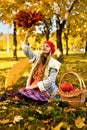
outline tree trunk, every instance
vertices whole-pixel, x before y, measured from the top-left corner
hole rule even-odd
[[[64,33],[65,38],[66,42],[66,55],[68,55],[69,48],[68,47],[68,40],[70,39],[68,39],[70,27],[69,23],[67,27],[66,33]]]
[[[57,47],[60,51],[61,52],[63,53],[62,43],[61,38],[62,40],[61,36],[62,38],[62,31],[60,23],[59,16],[55,17],[57,18],[56,21],[56,29],[57,27],[56,34],[56,39]]]
[[[56,38],[57,48],[60,52],[60,56],[58,58],[59,61],[63,63],[64,61],[63,53],[62,40],[62,31],[66,22],[65,19],[61,24],[58,14],[56,17],[56,29],[57,27],[56,34]]]
[[[66,40],[66,55],[68,55],[68,37]]]
[[[77,0],[73,0],[70,5],[66,13],[65,14],[64,19],[62,22],[59,16],[59,12],[55,13],[56,15],[56,29],[57,27],[56,34],[57,44],[57,48],[58,48],[60,52],[60,57],[59,55],[58,59],[60,62],[64,62],[63,53],[62,40],[62,31],[64,27],[64,25],[65,25],[67,20],[70,13],[73,8],[74,5]]]
[[[86,55],[87,53],[87,42],[86,40],[85,52]]]
[[[17,60],[17,44],[16,31],[17,31],[16,28],[16,23],[17,22],[13,21],[14,26],[13,39],[13,56],[14,60]]]
[[[9,27],[7,27],[7,33],[6,38],[7,36],[6,41],[6,48],[7,52],[9,52],[9,48],[10,38],[9,31]]]
[[[50,33],[48,29],[46,34],[46,38],[47,42],[49,39],[49,35]]]
[[[68,34],[66,33],[64,33],[64,35],[66,43],[66,55],[68,55]]]

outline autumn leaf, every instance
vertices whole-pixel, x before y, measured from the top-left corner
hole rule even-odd
[[[29,119],[27,120],[33,121],[35,118],[31,116],[27,118]]]
[[[20,120],[23,120],[23,117],[21,116],[15,116],[13,122],[13,123],[20,122]]]
[[[5,110],[8,108],[6,106],[2,106],[2,109]]]
[[[6,124],[10,123],[10,120],[8,119],[3,119],[5,120],[0,120],[1,125],[2,124]]]
[[[38,24],[40,20],[42,22],[44,20],[44,16],[39,12],[37,12],[37,11],[30,8],[31,9],[26,10],[28,9],[20,10],[19,11],[16,16],[15,20],[19,28],[20,27],[29,28],[33,25],[37,25],[37,22]]]
[[[37,109],[36,112],[39,112],[37,113],[42,114],[42,111],[41,111]]]
[[[79,128],[81,128],[85,126],[85,122],[84,124],[85,120],[85,118],[77,117],[79,118],[75,119],[75,125]]]
[[[65,123],[61,122],[54,128],[52,129],[55,130],[60,130],[60,129],[63,125]]]
[[[51,119],[43,120],[43,123],[46,124],[48,124],[51,120],[52,122],[52,117]]]

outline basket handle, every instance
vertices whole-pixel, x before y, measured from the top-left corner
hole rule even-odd
[[[66,75],[71,74],[75,75],[79,81],[81,91],[83,88],[86,89],[86,86],[81,76],[74,72],[68,72],[64,74],[60,80],[60,84],[63,82]]]

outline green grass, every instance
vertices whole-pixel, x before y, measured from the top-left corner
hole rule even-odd
[[[81,130],[86,130],[87,128],[87,103],[86,101],[83,107],[79,107],[75,109],[70,108],[66,103],[61,102],[57,99],[55,99],[52,101],[46,104],[42,105],[37,105],[27,104],[24,102],[15,102],[11,100],[7,99],[6,101],[0,102],[0,130],[51,130],[61,122],[63,121],[63,125],[61,128],[61,130],[68,130],[66,129],[74,130],[78,130],[80,129],[76,126],[75,121],[77,118],[78,117],[84,118],[84,123],[85,123],[84,127],[81,127]],[[60,80],[63,75],[68,72],[75,72],[79,74],[83,79],[87,87],[87,55],[81,54],[82,53],[78,54],[71,54],[67,56],[64,56],[64,62],[61,67],[59,73],[57,77],[57,84],[59,85]],[[4,85],[6,77],[13,64],[14,64],[18,61],[14,61],[12,57],[12,52],[8,53],[9,52],[0,52],[0,94],[4,93]],[[24,74],[17,82],[12,91],[15,90],[17,90],[24,86],[25,86],[28,74],[28,71],[24,73]],[[68,78],[72,82],[78,81],[78,85],[79,87],[79,82],[77,77],[75,76],[68,75],[67,79]],[[24,57],[24,55],[22,51],[18,52],[18,60]],[[15,119],[14,117],[18,118],[18,116],[22,117],[22,119],[19,118],[18,122],[13,119]],[[82,123],[81,121],[80,124]]]

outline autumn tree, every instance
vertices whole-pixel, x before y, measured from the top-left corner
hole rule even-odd
[[[18,10],[25,7],[25,2],[27,1],[23,0],[20,0],[22,1],[18,0],[17,1],[15,0],[11,1],[13,0],[1,0],[0,5],[0,13],[1,11],[0,19],[1,21],[7,24],[8,23],[10,25],[14,24],[13,25],[14,30],[13,28],[14,32],[13,30],[13,57],[16,61],[17,59],[17,42],[16,31],[17,33],[16,22],[14,20],[14,18]]]
[[[52,32],[52,25],[53,21],[52,23],[52,18],[47,18],[44,22],[42,26],[39,27],[40,31],[41,31],[42,35],[46,37],[46,40],[49,40],[50,36]]]
[[[68,43],[69,39],[68,41],[69,37],[70,29],[70,25],[68,24],[66,31],[64,33],[64,37],[66,44],[66,55],[68,55],[68,49],[69,51]]]
[[[50,31],[51,26],[50,28],[51,25],[52,27],[52,22],[50,22],[55,15],[56,17],[56,41],[57,47],[61,53],[59,54],[61,54],[58,60],[61,60],[62,63],[63,59],[63,54],[62,39],[62,33],[65,25],[68,20],[69,15],[73,9],[73,6],[76,4],[74,3],[78,0],[68,1],[63,0],[65,1],[59,0],[61,1],[57,0],[51,0],[53,1],[47,0],[48,1],[41,0],[43,1],[33,1],[37,3],[38,6],[39,4],[39,8],[44,14],[47,18],[48,20],[49,18],[49,22],[44,23],[45,26],[43,27],[45,27],[43,31],[45,35],[46,33],[49,40],[49,37],[52,32],[52,30]],[[49,28],[49,32],[48,30]]]
[[[67,21],[69,22],[70,26],[69,30],[70,29],[71,29],[73,33],[73,37],[74,36],[74,32],[76,33],[77,30],[82,34],[81,32],[83,28],[84,35],[81,35],[83,41],[84,40],[86,39],[86,35],[85,37],[87,23],[86,10],[87,10],[86,5],[87,4],[86,0],[81,1],[81,0],[47,0],[39,0],[41,1],[35,0],[20,0],[22,1],[16,0],[18,1],[14,0],[13,1],[9,0],[5,0],[3,3],[3,0],[1,0],[0,9],[1,12],[0,19],[7,21],[9,22],[7,23],[14,23],[14,46],[13,55],[15,58],[17,57],[16,52],[17,44],[16,31],[16,23],[14,22],[13,21],[15,14],[18,10],[31,6],[36,9],[42,12],[46,17],[46,19],[43,25],[42,34],[42,35],[46,36],[47,41],[48,40],[53,32],[52,32],[54,28],[53,27],[53,22],[52,20],[55,15],[56,17],[56,41],[57,47],[61,53],[60,58],[57,60],[63,61],[63,50],[62,37],[63,29],[64,29],[66,25],[66,29],[67,27]],[[73,29],[73,25],[75,25],[76,29]],[[83,25],[83,21],[84,23],[84,28]]]
[[[70,15],[69,16],[67,23],[64,30],[64,34],[66,31],[66,37],[68,37],[68,40],[69,40],[71,36],[73,40],[71,43],[68,42],[70,45],[72,43],[74,45],[74,49],[76,45],[79,49],[80,50],[81,48],[85,48],[86,51],[86,43],[87,35],[86,37],[87,29],[87,13],[86,15],[87,9],[86,7],[87,1],[85,0],[82,1],[80,0],[77,2],[76,2],[74,7]],[[69,29],[69,33],[67,33],[67,30]],[[74,39],[76,39],[77,43],[75,41],[74,43]],[[69,24],[69,27],[68,26]]]

